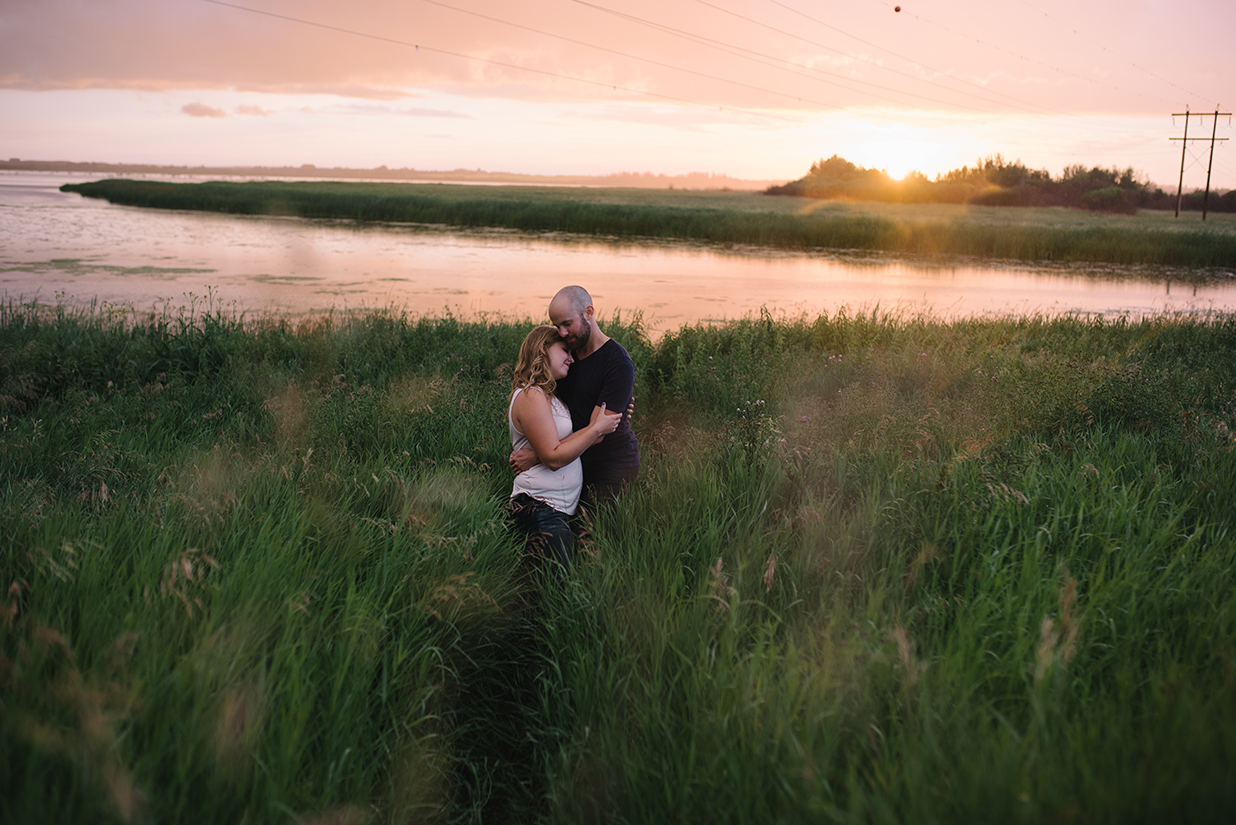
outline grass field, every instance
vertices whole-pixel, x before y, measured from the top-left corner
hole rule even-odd
[[[724,244],[750,244],[779,247],[879,250],[920,255],[968,255],[1034,261],[1085,261],[1130,264],[1142,263],[1205,267],[1236,267],[1236,214],[1213,214],[1203,223],[1198,214],[1150,212],[1129,216],[1101,214],[1076,210],[829,202],[737,192],[504,186],[484,187],[435,184],[388,184],[345,182],[271,182],[182,184],[145,181],[108,180],[67,186],[62,189],[131,206],[369,221],[427,223],[474,227],[486,226],[622,237],[684,238]]]
[[[524,590],[501,510],[510,488],[504,415],[511,364],[527,326],[409,318],[393,312],[311,321],[246,323],[214,310],[152,316],[7,304],[0,319],[0,821],[24,822],[380,823],[429,822],[1221,822],[1236,805],[1236,572],[1236,319],[1222,316],[1144,321],[1034,318],[941,322],[924,317],[851,314],[678,329],[652,344],[636,319],[602,325],[633,353],[643,466],[637,486],[589,525],[577,571],[563,586]]]

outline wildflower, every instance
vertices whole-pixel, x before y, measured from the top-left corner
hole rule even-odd
[[[1061,663],[1067,667],[1077,653],[1077,640],[1081,624],[1080,611],[1075,609],[1077,593],[1077,582],[1069,574],[1068,570],[1062,565],[1060,571],[1063,581],[1060,618],[1058,625],[1054,618],[1045,615],[1040,630],[1040,645],[1036,654],[1035,682],[1040,684],[1046,675],[1056,664]]]

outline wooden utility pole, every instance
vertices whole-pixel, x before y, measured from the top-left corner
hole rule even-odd
[[[1175,216],[1179,218],[1182,196],[1183,173],[1188,140],[1206,140],[1206,138],[1188,138],[1187,131],[1190,114],[1187,107],[1185,113],[1173,113],[1173,117],[1181,116],[1185,118],[1184,136],[1180,138],[1170,138],[1170,140],[1182,140],[1182,155]],[[1208,202],[1209,187],[1213,162],[1214,142],[1219,141],[1225,141],[1229,138],[1216,138],[1218,116],[1229,116],[1233,113],[1221,113],[1217,109],[1214,113],[1214,123],[1210,140],[1210,159],[1208,164],[1206,190],[1204,195],[1202,221],[1206,218]]]
[[[1185,154],[1187,147],[1187,130],[1189,119],[1189,111],[1187,106],[1186,111],[1183,115],[1185,119],[1184,128],[1184,136],[1182,140],[1182,155],[1179,179],[1178,182],[1178,193],[1175,213],[1175,217],[1179,218],[1182,194],[1182,189]],[[1173,117],[1178,115],[1174,112]]]
[[[1217,128],[1217,120],[1220,113],[1216,110],[1212,127],[1212,134],[1210,152],[1208,163],[1206,188],[1203,201],[1202,220],[1205,221],[1206,217],[1208,204],[1209,186],[1211,178],[1211,172],[1213,165],[1213,156],[1215,139],[1215,135]]]

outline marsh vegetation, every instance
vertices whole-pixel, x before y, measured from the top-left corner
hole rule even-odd
[[[1059,208],[1011,209],[1005,207],[941,204],[881,204],[766,197],[752,193],[549,187],[491,187],[343,182],[216,182],[191,184],[148,181],[107,180],[66,186],[62,189],[129,206],[372,222],[397,222],[571,233],[612,237],[689,239],[713,243],[803,249],[879,250],[916,255],[958,255],[1036,261],[1078,261],[1206,267],[1236,267],[1236,215],[1212,215],[1205,224],[1194,214],[1178,221],[1168,213],[1143,212],[1136,215],[1110,215]]]
[[[0,312],[0,608],[0,816],[7,822],[845,821],[1217,821],[1236,805],[1236,452],[1236,320],[1226,316],[1104,321],[1069,317],[954,321],[870,312],[680,328],[651,343],[636,317],[603,324],[635,357],[643,473],[617,510],[594,518],[574,577],[529,613],[501,512],[510,487],[504,417],[511,360],[527,326],[406,317],[398,312],[253,323],[207,307],[150,315],[8,304]]]

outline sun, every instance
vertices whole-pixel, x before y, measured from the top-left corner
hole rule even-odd
[[[889,163],[883,168],[889,177],[895,180],[902,180],[912,169],[911,165],[907,162],[903,162],[899,160],[897,163]]]
[[[917,171],[930,178],[951,168],[947,164],[953,151],[951,147],[941,145],[936,141],[895,138],[868,142],[864,147],[866,162],[854,161],[870,168],[883,169],[893,180],[903,180],[909,173]]]

